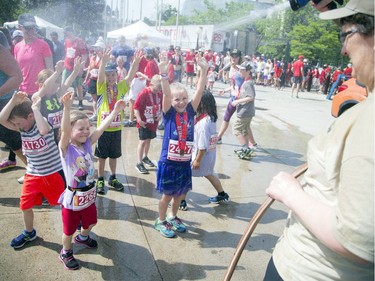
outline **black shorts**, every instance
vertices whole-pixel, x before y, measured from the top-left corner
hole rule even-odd
[[[89,81],[88,90],[87,92],[90,94],[97,94],[97,80],[90,79]]]
[[[194,76],[194,72],[186,72],[187,77],[193,77]]]
[[[303,83],[302,82],[302,76],[294,76],[294,83],[299,84]]]
[[[11,149],[11,150],[16,151],[22,148],[22,142],[20,133],[16,131],[11,130],[1,125],[0,126],[0,141],[1,141],[8,145]],[[8,99],[0,99],[0,110],[2,110],[8,102],[9,102],[10,98]]]
[[[16,151],[22,148],[22,142],[20,133],[16,131],[11,130],[1,125],[0,126],[0,140],[9,146],[11,150]]]
[[[117,131],[111,132],[104,132],[98,140],[97,145],[95,151],[95,156],[103,159],[110,158],[114,159],[118,158],[122,156],[121,149],[121,130]]]
[[[138,129],[139,133],[139,139],[141,140],[154,139],[156,136],[156,132],[150,130],[150,129],[142,127],[141,127]]]

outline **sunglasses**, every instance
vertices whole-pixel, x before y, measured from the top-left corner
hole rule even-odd
[[[358,29],[354,29],[350,30],[346,32],[342,32],[340,31],[338,35],[338,38],[341,44],[344,45],[345,42],[348,35],[355,33],[360,33]]]
[[[19,27],[24,29],[27,30],[31,30],[36,28],[36,26],[27,26],[19,25]]]

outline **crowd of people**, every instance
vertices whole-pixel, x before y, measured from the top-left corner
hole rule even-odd
[[[232,116],[236,113],[233,131],[241,147],[235,152],[240,159],[249,159],[258,147],[250,126],[255,113],[256,85],[272,85],[279,90],[289,79],[292,87],[291,95],[317,86],[322,92],[331,78],[331,68],[327,65],[322,72],[316,67],[310,67],[307,59],[302,55],[286,66],[282,61],[268,59],[263,56],[243,56],[241,50],[233,49],[224,54],[217,54],[211,49],[204,51],[191,49],[184,54],[179,46],[170,46],[168,50],[147,47],[134,50],[128,46],[124,36],[111,49],[100,36],[94,45],[88,47],[82,39],[76,36],[73,28],[66,26],[64,43],[60,42],[56,33],[51,33],[49,40],[37,33],[35,18],[29,14],[21,14],[18,19],[19,27],[10,37],[6,30],[0,33],[0,140],[10,147],[9,157],[0,163],[2,170],[14,167],[16,154],[26,166],[20,201],[25,227],[21,234],[13,239],[9,245],[16,249],[37,238],[34,222],[33,207],[42,203],[44,197],[50,205],[61,205],[63,230],[62,245],[59,257],[66,269],[75,270],[80,267],[73,254],[72,241],[90,248],[98,248],[98,242],[89,236],[91,231],[98,221],[95,202],[97,193],[105,195],[104,173],[106,161],[109,157],[110,176],[107,184],[120,192],[124,187],[116,176],[116,164],[121,155],[122,126],[137,127],[139,138],[135,168],[142,174],[149,173],[146,167],[157,167],[156,190],[161,194],[154,228],[164,236],[170,238],[186,231],[186,226],[177,215],[178,210],[187,210],[186,197],[192,188],[192,177],[206,177],[218,194],[208,200],[213,204],[230,200],[214,172],[216,144],[220,144]],[[350,0],[346,7],[320,14],[322,19],[339,19],[342,54],[349,56],[352,62],[343,71],[339,66],[332,74],[333,83],[352,75],[366,85],[369,92],[368,99],[338,119],[325,134],[313,138],[309,144],[308,162],[309,168],[301,184],[285,172],[275,176],[266,193],[291,209],[288,226],[277,244],[267,270],[265,280],[341,280],[370,280],[374,279],[373,192],[374,153],[373,128],[364,121],[373,122],[374,54],[374,1]],[[230,86],[218,94],[229,93],[229,101],[219,132],[215,126],[218,119],[213,89],[217,79]],[[156,137],[157,128],[164,130],[159,162],[155,163],[148,158],[151,141]],[[83,103],[85,88],[92,98],[93,114],[89,117]],[[129,104],[129,120],[125,120],[124,110]],[[93,157],[98,157],[97,178]],[[190,100],[188,87],[196,89]],[[78,100],[78,111],[74,109],[75,98]],[[318,3],[317,8],[323,11],[325,6]],[[78,228],[79,233],[72,239]],[[186,76],[185,85],[181,83]]]

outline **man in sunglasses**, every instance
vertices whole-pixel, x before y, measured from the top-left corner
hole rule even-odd
[[[34,93],[38,91],[37,77],[40,71],[45,69],[49,69],[53,70],[52,52],[48,44],[43,40],[39,38],[36,31],[37,25],[34,16],[27,14],[21,14],[18,18],[18,26],[23,34],[23,40],[14,46],[14,55],[22,72],[23,80],[20,86],[19,90],[27,93],[31,97]]]

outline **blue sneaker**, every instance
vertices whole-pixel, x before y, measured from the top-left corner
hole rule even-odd
[[[36,232],[34,228],[32,231],[33,232],[28,232],[25,230],[17,237],[12,240],[10,246],[16,249],[23,247],[27,242],[30,242],[36,239]]]
[[[156,219],[154,224],[154,228],[159,231],[162,235],[168,238],[172,238],[176,236],[176,234],[172,227],[170,223],[166,221],[161,221],[158,219]]]
[[[167,222],[172,226],[172,229],[176,231],[181,233],[186,232],[186,227],[182,222],[176,215],[174,218],[167,218]]]

